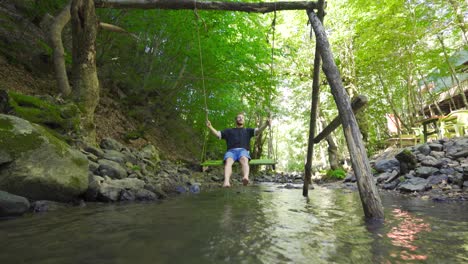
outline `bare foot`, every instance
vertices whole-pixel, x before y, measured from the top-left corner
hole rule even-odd
[[[230,183],[224,183],[223,186],[223,188],[230,188],[230,186],[231,188]]]
[[[243,178],[242,181],[243,185],[245,186],[249,184],[249,179],[247,178]]]

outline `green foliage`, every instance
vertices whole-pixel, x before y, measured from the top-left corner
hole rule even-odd
[[[9,92],[10,101],[9,102],[15,113],[19,116],[31,122],[35,123],[42,124],[52,129],[55,129],[62,133],[66,132],[77,131],[79,127],[80,115],[78,108],[74,104],[58,105],[53,104],[33,96],[24,95],[19,93]]]
[[[324,178],[326,180],[343,180],[346,176],[346,171],[342,169],[338,169],[334,170],[328,170]]]

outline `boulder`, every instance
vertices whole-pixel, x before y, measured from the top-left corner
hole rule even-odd
[[[411,178],[406,180],[399,185],[398,189],[401,191],[405,192],[409,192],[418,191],[416,192],[425,191],[427,188],[428,180],[423,178],[415,177],[416,178]]]
[[[375,163],[374,168],[379,172],[390,172],[394,170],[400,170],[400,162],[396,159],[383,159],[385,160],[380,160]]]
[[[101,148],[105,150],[110,150],[121,151],[123,147],[123,145],[114,139],[110,138],[105,138],[101,141],[100,146]]]
[[[5,164],[0,168],[0,188],[11,193],[35,200],[71,201],[85,191],[88,186],[88,162],[86,156],[79,151],[73,149],[66,143],[58,139],[47,131],[42,127],[20,118],[13,116],[0,114],[0,148],[10,156],[12,161]]]
[[[118,163],[114,161],[103,159],[98,161],[99,166],[98,169],[100,175],[104,176],[108,176],[112,178],[118,179],[122,179],[126,177],[127,177],[127,172],[125,168]]]
[[[28,211],[30,206],[29,202],[26,198],[12,194],[8,193],[9,192],[0,191],[0,217],[12,216],[21,215]]]

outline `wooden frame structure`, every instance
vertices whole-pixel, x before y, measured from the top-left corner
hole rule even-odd
[[[322,69],[326,77],[339,112],[344,133],[351,158],[353,168],[357,181],[358,188],[366,219],[384,219],[383,208],[373,178],[370,166],[356,119],[353,113],[349,97],[346,93],[337,67],[334,61],[328,40],[322,22],[325,15],[325,0],[311,1],[254,3],[186,0],[72,0],[71,10],[73,35],[73,53],[75,59],[75,54],[83,54],[87,55],[78,61],[73,60],[74,78],[76,83],[82,86],[81,92],[95,92],[96,88],[94,83],[97,79],[95,57],[95,45],[97,21],[94,8],[98,8],[177,9],[217,10],[264,13],[286,10],[305,10],[317,41],[314,63],[313,86],[309,141],[305,169],[303,195],[308,197],[308,188],[311,178],[311,169],[318,103],[320,63],[323,59]]]

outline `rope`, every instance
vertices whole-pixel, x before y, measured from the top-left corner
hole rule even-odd
[[[200,36],[200,32],[198,24],[199,16],[197,12],[197,0],[194,0],[194,13],[197,20],[197,26],[196,24],[197,32],[197,36],[199,51],[200,65],[201,69],[202,81],[203,93],[204,97],[205,117],[206,121],[208,121],[208,113],[207,98],[205,84],[204,72],[203,63],[203,59],[201,45]]]
[[[197,0],[194,0],[194,14],[196,18],[197,23],[196,24],[197,32],[197,36],[199,53],[202,82],[204,101],[205,121],[207,122],[209,121],[208,114],[207,96],[206,93],[205,80],[204,75],[203,60],[201,44],[200,36],[200,32],[198,23],[199,17],[197,10]],[[202,149],[201,157],[200,160],[202,161],[206,160],[206,154],[208,138],[208,132],[206,127],[205,125],[204,134],[204,143]]]
[[[273,80],[274,74],[274,58],[275,38],[275,30],[277,14],[276,13],[276,3],[275,1],[275,6],[274,17],[271,25],[272,27],[272,36],[271,57],[271,77]],[[274,156],[273,149],[273,142],[272,129],[271,122],[269,124],[269,131],[268,152],[268,158],[270,159],[273,154]],[[271,95],[271,91],[268,96],[268,107],[271,112],[271,99],[272,101]],[[271,113],[269,113],[269,117],[270,121],[271,121]],[[276,87],[276,81],[275,83],[275,89]]]

